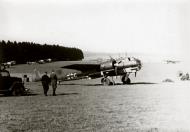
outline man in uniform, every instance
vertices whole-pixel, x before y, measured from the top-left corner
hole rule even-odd
[[[56,93],[55,93],[57,86],[57,76],[54,71],[53,69],[52,72],[50,75],[52,88],[53,90],[53,96],[56,96]]]
[[[44,74],[45,75],[43,75],[41,80],[42,82],[44,93],[45,96],[47,96],[47,93],[49,89],[50,78],[48,76],[46,71]]]

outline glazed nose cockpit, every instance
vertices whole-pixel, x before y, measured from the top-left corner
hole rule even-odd
[[[135,58],[138,68],[138,70],[140,70],[142,66],[142,64],[140,60]]]
[[[128,57],[126,58],[118,61],[113,65],[116,66],[118,68],[123,68],[134,67],[138,67],[138,71],[139,69],[140,71],[142,64],[140,60],[133,57]]]

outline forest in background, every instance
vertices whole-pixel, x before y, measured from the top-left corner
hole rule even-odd
[[[13,41],[15,42],[1,40],[3,41],[0,41],[0,61],[1,63],[15,60],[17,64],[23,64],[29,61],[38,61],[42,59],[46,59],[50,58],[55,61],[68,61],[81,60],[84,58],[82,50],[77,48],[66,47],[57,45],[40,44],[31,42],[19,42]]]

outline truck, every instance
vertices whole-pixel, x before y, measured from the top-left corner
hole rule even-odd
[[[9,71],[8,71],[4,69],[2,70],[1,68],[0,73],[0,94],[2,94],[8,96],[17,96],[26,95],[27,93],[26,88],[25,90],[24,83],[22,82],[22,78],[16,77],[11,77]]]

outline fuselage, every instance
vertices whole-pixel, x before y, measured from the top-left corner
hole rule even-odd
[[[134,73],[140,70],[142,65],[140,60],[133,57],[129,57],[127,58],[123,58],[116,60],[109,61],[101,63],[100,66],[100,72],[95,73],[97,74],[90,75],[90,77],[95,78],[105,75],[108,76],[121,76],[126,74],[127,73]]]

